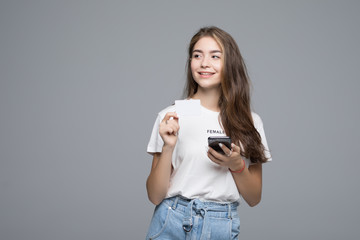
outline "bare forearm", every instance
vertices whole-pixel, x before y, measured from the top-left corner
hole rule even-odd
[[[172,148],[163,147],[162,153],[160,154],[155,166],[153,166],[150,174],[147,180],[147,190],[148,196],[150,201],[156,205],[158,205],[165,197],[169,186],[171,171],[171,161],[173,150]]]
[[[251,171],[251,169],[249,169],[245,168],[243,172],[239,173],[232,173],[234,179],[237,186],[239,192],[247,203],[250,205],[248,206],[253,206],[257,205],[260,201],[261,200],[262,186],[261,169],[261,165],[260,168],[260,175],[259,173],[259,169],[255,171]]]

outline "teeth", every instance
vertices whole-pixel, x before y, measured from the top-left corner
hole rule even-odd
[[[200,73],[200,75],[212,75],[212,73]]]

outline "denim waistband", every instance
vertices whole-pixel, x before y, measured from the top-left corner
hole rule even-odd
[[[179,205],[183,206],[184,210],[183,228],[185,232],[190,232],[192,229],[192,224],[193,226],[192,219],[193,215],[200,214],[204,219],[204,223],[203,227],[207,227],[208,212],[223,212],[227,213],[227,218],[232,219],[232,211],[236,211],[239,204],[238,202],[227,203],[223,203],[207,201],[202,201],[198,199],[187,199],[180,196],[175,196],[177,197],[172,197],[165,200],[171,208],[176,209]]]
[[[181,196],[174,196],[176,197],[172,197],[165,199],[168,203],[174,209],[179,204],[183,206],[188,206],[191,201],[196,201],[197,204],[194,206],[201,207],[206,207],[208,211],[228,212],[230,208],[230,210],[236,210],[239,205],[239,202],[223,203],[219,202],[207,201],[196,199],[188,199]]]

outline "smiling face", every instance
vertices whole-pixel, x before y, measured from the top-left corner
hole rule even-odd
[[[192,53],[191,62],[191,70],[193,78],[198,85],[198,88],[204,90],[217,88],[218,90],[220,86],[223,64],[223,53],[219,45],[214,38],[206,36],[199,39],[194,46]]]

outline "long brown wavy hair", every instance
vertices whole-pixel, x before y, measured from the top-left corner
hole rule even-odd
[[[265,163],[267,159],[264,154],[264,147],[261,141],[260,135],[254,126],[250,106],[250,82],[246,66],[235,41],[228,33],[216,27],[202,27],[191,39],[188,50],[187,73],[187,81],[185,89],[185,95],[189,98],[193,97],[197,91],[198,85],[193,78],[191,70],[191,58],[193,53],[193,49],[196,43],[203,37],[212,37],[219,45],[223,53],[223,69],[221,75],[221,94],[219,99],[220,117],[219,121],[225,132],[231,138],[233,142],[240,142],[242,146],[241,155],[249,159],[254,163]]]

